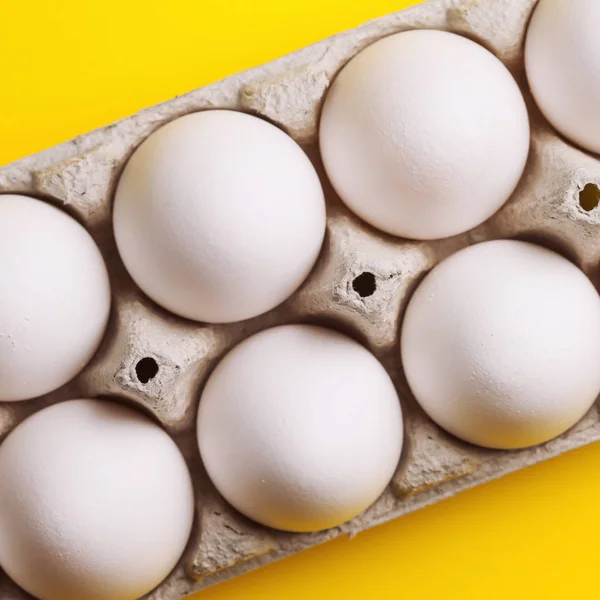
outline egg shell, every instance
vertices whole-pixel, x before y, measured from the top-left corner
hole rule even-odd
[[[114,314],[102,349],[73,384],[78,396],[93,397],[101,393],[127,397],[151,410],[164,426],[195,446],[195,417],[199,390],[218,358],[251,333],[278,323],[314,320],[354,332],[378,356],[386,356],[385,366],[394,374],[401,368],[398,347],[399,321],[408,298],[427,271],[452,252],[478,240],[533,235],[547,244],[559,244],[595,282],[600,262],[600,210],[583,210],[578,193],[587,183],[600,183],[600,159],[567,143],[537,115],[532,120],[532,153],[523,179],[509,202],[480,228],[449,240],[421,243],[385,235],[349,214],[325,184],[328,203],[328,231],[321,259],[303,286],[280,308],[252,321],[224,326],[204,326],[168,315],[132,284],[115,252],[106,253],[114,290]],[[348,61],[371,43],[402,30],[425,28],[456,31],[482,42],[519,74],[523,71],[523,37],[536,0],[473,2],[469,0],[430,0],[405,11],[396,12],[320,42],[284,58],[180,96],[45,151],[0,168],[0,192],[30,194],[63,203],[97,236],[110,230],[114,194],[119,177],[132,153],[152,132],[185,114],[214,107],[258,113],[294,136],[313,157],[318,145],[318,120],[327,88]],[[199,466],[191,472],[199,491],[196,527],[189,549],[170,576],[147,600],[174,600],[338,537],[352,535],[454,495],[466,489],[590,443],[600,440],[600,419],[597,405],[572,429],[548,443],[519,451],[488,451],[446,434],[409,401],[404,406],[405,441],[402,460],[390,486],[372,507],[344,525],[318,533],[299,534],[274,531],[245,519],[207,484],[204,470]],[[22,403],[0,405],[0,436],[57,396]],[[153,357],[159,366],[158,374],[144,385],[137,376],[135,366],[145,357]],[[19,590],[0,572],[0,598],[30,600],[30,596]],[[373,274],[375,289],[369,297],[359,295],[352,283],[364,272]]]
[[[73,218],[51,205],[30,197],[15,195],[3,195],[0,201],[0,402],[25,400],[48,393],[65,384],[81,371],[95,353],[101,341],[109,318],[111,294],[107,270],[99,250],[89,233]]]
[[[563,433],[583,417],[600,393],[600,297],[587,277],[573,264],[558,254],[539,246],[517,241],[504,240],[482,243],[460,251],[436,266],[419,286],[408,304],[401,335],[401,354],[406,377],[417,400],[428,415],[443,428],[466,441],[491,448],[512,449],[540,444]]]
[[[529,120],[523,97],[510,72],[492,53],[470,40],[448,32],[417,30],[397,34],[378,41],[355,56],[336,78],[326,98],[320,125],[320,145],[326,171],[337,192],[350,209],[374,227],[397,236],[424,240],[448,237],[471,229],[491,216],[505,203],[518,183],[526,163],[529,147]]]
[[[41,600],[135,600],[151,590],[169,574],[182,554],[191,531],[194,503],[192,484],[186,464],[175,444],[163,430],[142,414],[113,402],[89,400],[74,400],[55,405],[37,413],[22,423],[0,446],[0,566],[21,587]]]
[[[205,111],[177,119],[149,137],[130,159],[119,182],[114,206],[114,231],[121,256],[130,274],[143,291],[166,309],[190,319],[208,322],[232,322],[256,316],[273,308],[288,298],[308,276],[319,254],[325,231],[325,203],[320,181],[310,161],[294,140],[272,125],[256,117],[231,111]]]
[[[600,46],[598,27],[600,21],[600,3],[596,0],[540,0],[531,20],[526,39],[525,61],[528,80],[538,105],[546,117],[559,132],[575,143],[592,152],[600,153]]]
[[[316,531],[339,525],[355,516],[374,502],[389,483],[399,460],[403,436],[401,408],[393,383],[381,364],[360,344],[333,330],[307,325],[289,325],[266,330],[242,342],[225,357],[208,380],[200,402],[197,433],[201,456],[210,477],[221,494],[243,514],[267,526],[288,531]]]

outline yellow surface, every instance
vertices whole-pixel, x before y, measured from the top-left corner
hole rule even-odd
[[[0,165],[242,69],[262,63],[368,19],[410,5],[410,0],[306,0],[294,3],[282,0],[27,0],[0,0],[1,18],[0,50],[2,91],[0,95]],[[200,600],[355,600],[416,599],[465,600],[576,599],[600,597],[600,584],[596,575],[600,525],[600,446],[586,448],[463,494],[458,497],[358,536],[353,542],[343,539],[304,553],[198,595]]]

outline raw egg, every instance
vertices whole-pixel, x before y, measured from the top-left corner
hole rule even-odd
[[[558,254],[542,247],[524,242],[505,240],[478,244],[458,252],[435,267],[418,287],[407,307],[401,334],[401,352],[405,373],[414,396],[427,414],[444,429],[468,442],[482,446],[503,449],[521,448],[541,443],[556,437],[577,423],[591,407],[600,391],[600,297],[587,277],[573,264]]]
[[[201,398],[198,419],[198,442],[204,464],[213,483],[226,500],[248,517],[267,526],[288,531],[314,531],[336,526],[352,518],[372,504],[385,489],[393,475],[400,457],[403,435],[401,407],[393,383],[381,364],[360,344],[333,330],[307,325],[287,325],[266,330],[247,339],[226,355],[209,378]]]
[[[78,374],[95,353],[102,339],[108,321],[111,301],[109,278],[101,253],[90,235],[76,220],[52,205],[26,196],[2,195],[0,199],[0,402],[24,400],[48,393],[61,386]]]
[[[400,33],[380,40],[361,52],[345,66],[335,80],[326,98],[320,125],[320,145],[327,174],[340,197],[353,212],[376,228],[397,236],[425,240],[451,236],[473,228],[495,213],[511,195],[523,172],[529,149],[529,120],[522,94],[509,71],[493,54],[475,42],[451,33],[431,30],[416,30]]]
[[[114,207],[114,230],[120,254],[131,276],[144,292],[167,310],[193,320],[216,323],[244,320],[270,310],[288,298],[306,278],[318,257],[325,233],[325,203],[320,181],[309,159],[295,141],[276,127],[256,117],[232,111],[216,110],[192,114],[173,121],[149,137],[131,157],[119,182]]]
[[[27,592],[42,600],[135,600],[150,591],[166,577],[180,558],[190,534],[194,511],[194,498],[191,480],[186,464],[176,445],[162,429],[142,414],[113,402],[88,400],[73,400],[44,409],[27,419],[12,432],[0,447],[0,567]]]
[[[534,12],[527,34],[525,50],[526,70],[531,89],[538,105],[546,117],[558,131],[577,144],[595,153],[600,153],[600,37],[598,31],[600,20],[600,2],[596,0],[540,0]]]

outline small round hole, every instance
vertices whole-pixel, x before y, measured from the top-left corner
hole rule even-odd
[[[140,360],[136,365],[135,369],[137,377],[140,382],[144,384],[154,378],[158,372],[159,366],[153,358],[149,357],[145,357]]]
[[[352,283],[352,287],[357,294],[362,297],[368,297],[374,294],[376,290],[376,279],[374,274],[369,272],[363,272],[354,279]]]
[[[588,212],[592,211],[599,205],[600,201],[600,189],[597,184],[589,183],[584,186],[584,189],[580,191],[579,198],[579,202],[582,209]]]

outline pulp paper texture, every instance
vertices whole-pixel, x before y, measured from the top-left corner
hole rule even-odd
[[[600,273],[600,207],[587,212],[579,203],[579,193],[587,183],[600,185],[600,161],[562,140],[542,117],[529,94],[525,80],[522,53],[524,33],[536,0],[435,0],[361,26],[276,61],[148,109],[126,119],[0,169],[0,192],[29,194],[55,203],[84,223],[99,244],[111,272],[114,302],[110,326],[100,351],[80,376],[56,392],[34,402],[0,405],[0,438],[33,412],[58,401],[81,397],[119,396],[152,413],[180,445],[193,475],[197,500],[196,524],[188,549],[172,575],[148,597],[154,600],[173,600],[340,535],[351,535],[452,495],[467,488],[600,439],[600,421],[597,406],[575,427],[551,443],[520,451],[495,451],[473,447],[447,435],[427,418],[411,396],[402,372],[398,342],[401,317],[409,296],[425,273],[446,256],[472,243],[499,238],[519,238],[541,243],[568,255],[598,286]],[[169,121],[191,112],[217,108],[241,110],[262,116],[281,127],[302,145],[322,177],[328,208],[328,232],[321,258],[307,281],[293,297],[272,312],[243,323],[209,326],[182,320],[157,307],[136,288],[118,257],[111,229],[111,203],[119,175],[130,154],[149,134]],[[441,241],[417,242],[394,238],[375,231],[350,213],[329,186],[319,158],[317,135],[319,111],[330,82],[347,61],[366,46],[387,35],[413,28],[443,29],[459,33],[481,43],[497,55],[514,74],[528,102],[532,126],[532,147],[524,177],[510,200],[493,218],[469,233]],[[384,364],[398,386],[406,425],[405,447],[398,470],[389,488],[371,508],[347,524],[321,533],[297,534],[272,531],[246,520],[225,503],[208,480],[199,457],[195,436],[195,416],[200,391],[211,369],[230,348],[244,338],[264,328],[290,322],[313,322],[332,325],[360,339]],[[23,600],[28,597],[0,573],[0,599]],[[159,368],[154,378],[138,377],[135,366],[144,358],[154,358]],[[375,277],[375,290],[368,296],[353,282],[363,272]]]

